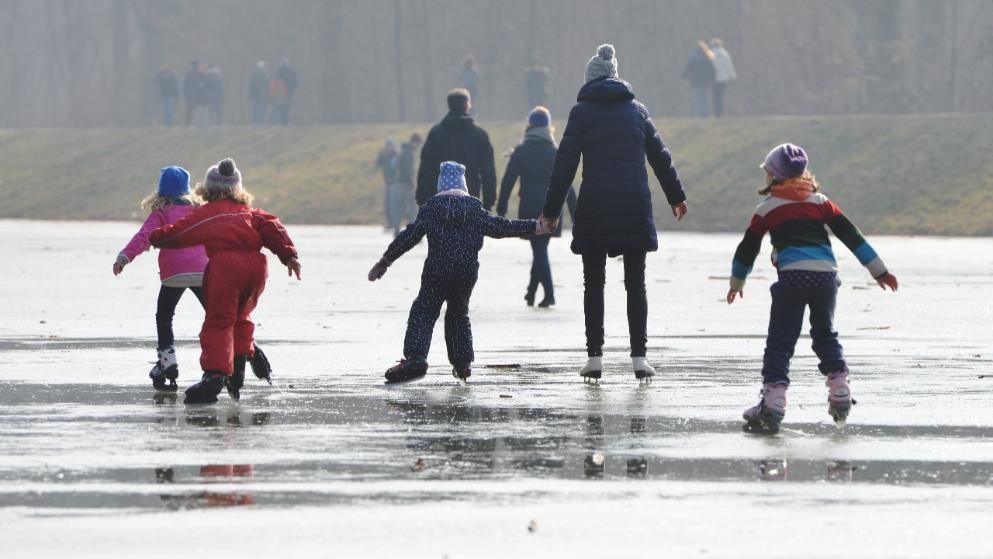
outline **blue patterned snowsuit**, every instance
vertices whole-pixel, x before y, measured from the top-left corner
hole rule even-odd
[[[383,257],[392,262],[417,245],[424,236],[428,237],[429,247],[421,278],[420,291],[411,308],[404,345],[404,357],[408,359],[417,356],[427,359],[434,327],[443,303],[447,302],[445,321],[445,335],[449,361],[459,367],[469,366],[474,360],[471,326],[468,314],[468,305],[478,274],[478,252],[482,249],[484,237],[520,237],[533,234],[536,224],[535,220],[509,220],[492,215],[484,209],[479,199],[466,195],[440,194],[429,199],[421,208],[415,221],[406,227],[389,246]]]

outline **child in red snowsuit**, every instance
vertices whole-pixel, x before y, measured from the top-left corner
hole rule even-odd
[[[276,254],[284,265],[299,279],[301,268],[293,242],[278,218],[261,210],[250,207],[252,196],[242,188],[240,173],[231,159],[226,159],[208,170],[204,182],[198,186],[198,194],[208,202],[173,224],[158,228],[150,237],[151,244],[159,248],[177,248],[204,245],[209,260],[204,272],[203,289],[206,300],[206,316],[200,333],[202,380],[186,390],[185,404],[214,403],[225,384],[230,396],[237,401],[243,384],[246,360],[252,356],[254,325],[250,317],[265,286],[267,275],[267,258],[260,252],[264,246]]]

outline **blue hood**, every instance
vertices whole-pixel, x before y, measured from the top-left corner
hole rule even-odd
[[[594,102],[625,102],[633,100],[635,96],[633,89],[629,83],[623,80],[606,77],[590,81],[581,88],[578,95],[577,100],[581,102],[585,101]]]

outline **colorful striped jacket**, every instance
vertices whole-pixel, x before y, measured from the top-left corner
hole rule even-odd
[[[853,252],[862,265],[866,267],[875,279],[887,274],[887,268],[859,230],[842,212],[839,207],[822,194],[815,192],[812,184],[802,180],[793,180],[774,187],[772,193],[758,205],[742,241],[737,247],[732,266],[731,289],[741,290],[759,252],[764,234],[769,231],[773,247],[772,260],[778,271],[799,270],[822,272],[837,272],[837,265],[828,234],[828,228]]]

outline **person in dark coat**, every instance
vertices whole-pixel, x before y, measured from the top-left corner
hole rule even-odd
[[[179,96],[179,82],[172,70],[167,67],[163,67],[158,73],[155,78],[156,91],[161,107],[161,116],[160,123],[164,126],[168,127],[173,125],[176,102]]]
[[[497,213],[502,217],[506,216],[509,199],[516,182],[520,179],[519,219],[535,219],[541,215],[557,152],[550,113],[544,106],[534,107],[528,116],[528,122],[523,141],[515,148],[510,157],[501,184]],[[545,296],[538,306],[543,309],[555,305],[554,289],[548,252],[549,236],[537,236],[530,239],[533,256],[530,279],[524,298],[528,306],[534,306],[537,287],[541,284]],[[575,214],[576,198],[574,190],[570,186],[567,199],[571,216]],[[561,226],[554,232],[554,236],[561,236]]]
[[[693,93],[695,111],[696,117],[703,118],[708,116],[709,95],[716,81],[716,72],[714,64],[714,55],[705,42],[700,41],[691,54],[682,72],[682,77],[690,82]]]
[[[464,175],[466,168],[460,164],[451,161],[439,164],[437,192],[420,210],[416,219],[391,243],[381,259],[370,271],[368,277],[371,282],[382,278],[391,264],[419,243],[424,236],[428,237],[428,254],[422,271],[420,291],[410,310],[403,350],[404,359],[386,372],[387,384],[415,381],[425,376],[432,335],[442,304],[447,303],[445,322],[445,338],[454,377],[464,381],[470,376],[474,357],[471,327],[468,315],[469,300],[478,277],[479,264],[478,257],[485,237],[501,238],[545,233],[537,220],[509,220],[494,216],[484,209],[479,200],[468,194]]]
[[[392,138],[387,138],[377,156],[375,163],[375,167],[381,171],[384,180],[383,187],[383,200],[384,218],[387,229],[390,229],[390,186],[396,179],[396,168],[393,162],[397,156],[398,152],[396,141]]]
[[[496,174],[493,148],[487,133],[475,123],[468,114],[471,108],[471,96],[466,89],[452,89],[447,98],[449,113],[429,131],[422,150],[418,177],[416,198],[418,205],[423,205],[434,195],[440,166],[443,161],[454,161],[466,166],[466,180],[469,193],[482,199],[484,208],[488,211],[493,207],[496,197]]]
[[[587,382],[596,382],[602,373],[605,266],[607,257],[623,256],[632,362],[636,378],[646,381],[654,375],[654,369],[647,363],[647,299],[645,280],[646,253],[659,249],[645,160],[651,165],[677,220],[687,213],[686,197],[669,152],[644,105],[636,100],[631,85],[618,78],[615,51],[613,45],[601,45],[586,67],[586,83],[580,90],[577,103],[572,109],[557,155],[543,212],[545,228],[555,228],[582,156],[583,174],[573,228],[572,250],[583,257],[585,288],[584,300],[588,361],[580,373]]]
[[[265,61],[258,61],[249,83],[248,96],[251,106],[251,121],[253,126],[264,126],[266,121],[266,117],[268,106],[267,90],[270,79]]]
[[[298,86],[298,78],[297,73],[290,63],[288,58],[284,57],[280,62],[271,80],[268,94],[272,111],[271,120],[283,125],[290,125],[290,113],[295,93]]]
[[[209,120],[211,125],[220,125],[223,121],[223,105],[225,94],[225,87],[222,72],[218,66],[211,64],[208,68],[206,76],[206,84],[208,100],[208,108]]]
[[[527,69],[525,76],[525,92],[529,107],[543,106],[547,106],[549,98],[548,84],[550,69],[546,66],[537,62]]]
[[[399,235],[401,226],[404,221],[411,223],[416,218],[417,210],[414,193],[416,157],[423,143],[421,136],[417,133],[413,133],[408,142],[403,143],[399,152],[393,160],[392,165],[394,169],[394,180],[387,188],[388,207],[387,215],[390,226],[394,231],[395,236]]]

